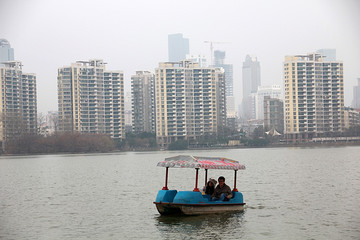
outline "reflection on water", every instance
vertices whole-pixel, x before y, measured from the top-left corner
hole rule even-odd
[[[243,235],[243,222],[245,211],[240,213],[231,213],[194,216],[177,215],[175,216],[161,216],[156,217],[157,222],[156,226],[160,233],[163,238],[174,238],[187,239],[196,237],[198,239],[218,239],[227,238],[227,239],[236,237],[240,239]]]

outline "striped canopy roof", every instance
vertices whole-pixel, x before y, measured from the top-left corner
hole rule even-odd
[[[215,169],[219,169],[236,170],[245,169],[245,166],[238,163],[240,162],[233,160],[225,158],[215,157],[201,157],[186,155],[179,155],[173,157],[165,158],[165,160],[158,163],[157,166],[165,167],[182,168],[192,168]]]

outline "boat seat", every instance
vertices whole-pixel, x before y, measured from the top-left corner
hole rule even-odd
[[[210,200],[211,198],[212,197],[208,194],[204,194],[203,196],[202,194],[202,197],[207,199]]]
[[[156,202],[172,202],[177,193],[177,190],[160,190],[158,193],[156,200]]]

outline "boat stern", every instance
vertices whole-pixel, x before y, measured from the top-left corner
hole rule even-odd
[[[172,204],[173,200],[177,193],[177,190],[159,190],[154,203],[155,204],[157,209],[160,214],[165,215],[172,214],[181,213],[181,212],[178,206],[173,206]]]

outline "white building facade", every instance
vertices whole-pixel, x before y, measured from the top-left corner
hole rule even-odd
[[[285,132],[288,134],[293,134],[292,138],[302,139],[306,139],[326,133],[331,132],[341,132],[344,127],[344,88],[343,65],[342,61],[325,61],[320,54],[313,53],[305,55],[286,56],[284,64],[285,103]]]
[[[156,131],[157,141],[160,146],[165,147],[169,144],[178,140],[194,140],[198,137],[206,135],[217,135],[219,126],[225,126],[226,120],[225,78],[223,69],[215,68],[201,68],[198,63],[187,61],[181,61],[177,63],[170,62],[166,63],[160,63],[158,68],[155,71],[156,105]]]
[[[59,131],[74,131],[84,133],[89,133],[106,134],[113,138],[125,138],[124,95],[123,71],[106,71],[105,64],[102,60],[95,59],[87,61],[79,61],[68,66],[64,67],[58,69],[58,104],[59,126]]]
[[[7,140],[9,140],[20,137],[24,134],[37,134],[37,102],[36,79],[36,75],[31,73],[22,73],[22,64],[18,61],[9,61],[3,63],[3,66],[0,66],[0,95],[2,96],[0,99],[0,142],[5,144]]]

